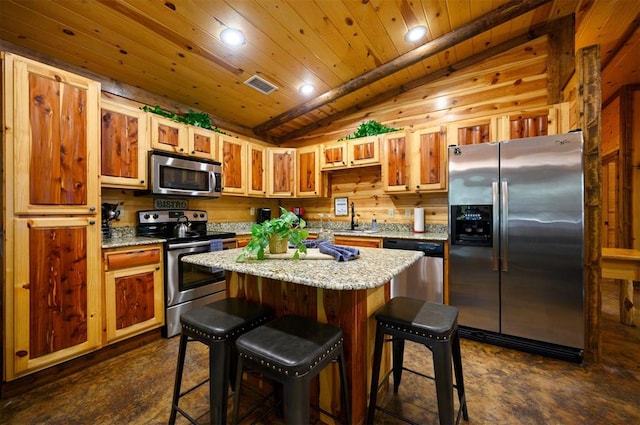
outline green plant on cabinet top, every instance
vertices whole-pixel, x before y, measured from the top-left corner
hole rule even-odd
[[[147,105],[140,108],[147,112],[153,113],[179,123],[191,125],[202,128],[208,129],[221,134],[230,135],[211,124],[210,116],[206,113],[202,112],[197,112],[190,110],[185,115],[178,115],[170,111],[166,111],[157,105],[153,108]]]
[[[239,262],[250,259],[265,260],[265,250],[274,236],[278,236],[282,239],[287,239],[296,249],[293,259],[299,259],[299,252],[307,253],[307,249],[303,242],[308,237],[308,231],[304,229],[306,225],[305,221],[292,212],[280,207],[281,213],[279,217],[258,224],[254,224],[251,229],[251,239],[245,247],[242,253],[235,260]]]
[[[370,120],[361,124],[352,135],[347,135],[346,137],[338,139],[338,141],[349,140],[364,137],[377,135],[402,130],[402,128],[398,129],[389,127],[382,124],[374,120]]]

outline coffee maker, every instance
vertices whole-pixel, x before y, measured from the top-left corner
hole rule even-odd
[[[118,204],[103,203],[102,206],[101,216],[102,222],[101,230],[102,232],[102,237],[108,239],[112,237],[112,221],[118,218],[120,214],[120,210],[117,210]]]
[[[257,215],[256,220],[258,224],[263,223],[263,222],[271,219],[271,209],[269,208],[258,208],[257,211]]]

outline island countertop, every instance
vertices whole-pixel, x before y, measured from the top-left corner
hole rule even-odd
[[[411,265],[425,254],[419,251],[398,250],[361,247],[359,259],[343,262],[339,262],[332,259],[328,260],[306,259],[302,260],[282,259],[266,259],[262,261],[252,260],[241,262],[236,262],[236,258],[243,252],[242,248],[196,254],[183,257],[182,261],[208,267],[217,267],[225,270],[326,289],[341,290],[349,290],[372,289],[382,286]]]

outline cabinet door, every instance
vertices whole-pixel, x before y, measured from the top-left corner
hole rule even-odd
[[[295,159],[296,153],[294,148],[267,148],[268,158],[268,168],[269,172],[268,177],[269,196],[278,197],[295,197],[295,192],[294,180],[295,172]]]
[[[364,238],[345,236],[335,235],[335,245],[342,245],[355,246],[377,248],[382,248],[382,239],[376,238]]]
[[[266,194],[266,175],[265,171],[266,167],[266,156],[265,147],[257,144],[247,142],[248,158],[247,168],[248,172],[248,183],[247,194],[250,196],[264,197]]]
[[[14,219],[13,267],[14,271],[13,281],[7,281],[6,300],[8,322],[6,330],[6,378],[10,380],[78,356],[98,348],[100,344],[101,303],[100,278],[100,227],[92,217],[34,218]]]
[[[355,166],[373,165],[381,163],[380,162],[379,136],[371,136],[367,137],[349,140],[348,144],[349,150],[349,166]]]
[[[321,192],[320,166],[319,151],[318,146],[308,146],[310,147],[298,148],[296,152],[297,181],[296,192],[296,196],[301,197],[319,197]]]
[[[447,134],[449,145],[456,145],[460,146],[465,145],[492,142],[498,140],[497,123],[497,117],[489,117],[453,123],[448,126]]]
[[[406,132],[395,132],[382,135],[383,155],[382,168],[383,190],[386,192],[406,192],[410,190],[409,157],[409,141]]]
[[[558,134],[559,130],[558,121],[559,110],[563,106],[561,105],[549,107],[548,109],[531,111],[523,111],[517,114],[513,114],[503,117],[501,123],[499,136],[501,140],[541,136],[552,134]]]
[[[187,126],[188,132],[188,155],[198,157],[205,159],[216,159],[218,152],[218,137],[216,132],[198,127],[191,126]]]
[[[446,170],[447,166],[446,151],[446,137],[445,128],[436,127],[417,131],[412,135],[411,144],[411,166],[412,190],[417,192],[432,191],[437,191],[446,189]]]
[[[10,123],[12,117],[14,132],[6,132],[6,143],[13,151],[13,161],[8,161],[7,171],[14,180],[13,194],[16,214],[96,214],[99,200],[99,155],[97,140],[99,140],[99,83],[15,55],[5,54],[5,105],[13,105],[11,115],[7,110],[5,116]],[[9,148],[4,154],[10,154]]]
[[[220,135],[219,139],[220,149],[219,159],[222,163],[223,195],[247,195],[246,177],[247,173],[246,168],[247,164],[246,155],[246,141],[228,136],[224,135]]]
[[[104,187],[146,189],[148,139],[146,113],[138,108],[109,100],[103,98],[101,106],[101,185]]]
[[[348,166],[347,157],[347,142],[336,142],[338,143],[322,144],[321,170],[344,168]]]
[[[151,148],[184,155],[188,153],[188,133],[187,126],[157,115],[158,114],[148,113],[150,122],[151,144]]]
[[[164,295],[162,262],[162,248],[158,246],[149,248],[138,249],[119,249],[106,251],[104,255],[105,261],[105,315],[107,344],[162,326],[164,322]]]

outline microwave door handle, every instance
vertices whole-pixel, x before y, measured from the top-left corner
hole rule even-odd
[[[215,174],[214,172],[210,172],[209,175],[209,181],[210,179],[209,185],[211,186],[209,186],[211,190],[215,190],[216,184],[215,178]]]

